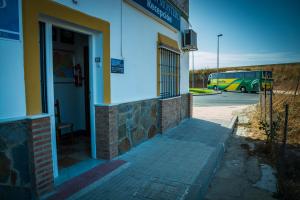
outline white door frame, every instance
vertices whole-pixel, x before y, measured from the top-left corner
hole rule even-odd
[[[92,30],[88,30],[84,28],[75,26],[52,18],[41,16],[40,21],[45,23],[45,27],[46,53],[46,61],[47,83],[47,91],[48,111],[50,116],[51,130],[52,151],[53,169],[54,178],[59,177],[58,168],[57,154],[56,133],[55,121],[54,98],[54,93],[53,70],[53,54],[52,29],[53,25],[84,34],[89,36],[89,64],[90,100],[90,109],[91,145],[91,157],[96,160],[96,143],[95,120],[95,97],[94,93],[95,83],[95,75],[96,68],[97,66],[93,58],[100,54],[95,49],[102,49],[101,43],[96,44],[96,39],[101,38],[101,33],[97,32],[93,32]],[[102,57],[102,53],[100,56]]]

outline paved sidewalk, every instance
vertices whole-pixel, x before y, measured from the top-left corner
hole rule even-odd
[[[213,118],[204,120],[200,119],[191,119],[183,122],[175,128],[162,135],[158,135],[152,139],[138,146],[127,153],[116,159],[127,161],[127,165],[116,173],[102,180],[100,180],[72,196],[71,199],[99,199],[103,200],[114,199],[138,200],[149,199],[167,199],[171,200],[180,199],[198,199],[204,196],[216,166],[223,154],[224,150],[224,144],[232,130],[226,126],[230,124],[231,119],[226,116],[221,124],[215,123]]]
[[[231,106],[216,106],[206,107],[208,106],[202,107],[193,107],[193,117],[196,118],[212,122],[218,123],[224,126],[228,126],[232,117],[239,111],[240,111],[248,107],[248,105],[239,105],[235,106],[233,105]]]

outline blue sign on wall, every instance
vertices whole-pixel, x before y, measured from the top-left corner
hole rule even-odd
[[[6,38],[10,39],[19,40],[19,31],[20,33],[19,26],[19,0],[0,0],[0,38]]]
[[[116,59],[112,58],[111,61],[111,73],[117,73],[124,74],[124,60]]]
[[[175,28],[175,29],[180,30],[180,12],[171,4],[166,0],[131,0],[141,6],[170,25]]]

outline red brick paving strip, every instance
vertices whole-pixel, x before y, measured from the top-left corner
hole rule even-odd
[[[103,164],[99,165],[88,171],[64,183],[58,188],[57,192],[48,198],[48,200],[66,199],[67,198],[94,182],[102,178],[125,163],[126,163],[126,161],[120,160],[116,160]]]

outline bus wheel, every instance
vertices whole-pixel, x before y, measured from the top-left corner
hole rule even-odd
[[[240,89],[240,90],[242,93],[246,93],[247,91],[245,87],[243,85]]]
[[[216,85],[212,88],[215,90],[217,90],[218,89]]]

